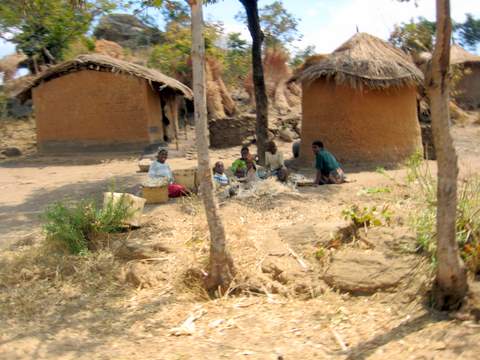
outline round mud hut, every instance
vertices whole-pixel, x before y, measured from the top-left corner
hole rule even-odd
[[[311,57],[297,72],[291,80],[301,82],[303,91],[302,100],[302,122],[300,159],[305,162],[313,160],[311,144],[315,140],[322,140],[325,145],[343,163],[373,163],[377,164],[396,163],[404,160],[416,151],[421,149],[421,135],[417,115],[417,87],[423,80],[422,73],[403,52],[382,40],[365,33],[358,33],[329,55]]]
[[[480,56],[478,56],[468,52],[458,45],[454,44],[451,48],[450,57],[450,62],[452,66],[456,67],[462,71],[462,75],[456,85],[454,96],[459,105],[465,109],[472,110],[480,108]]]
[[[81,55],[76,58],[54,66],[41,73],[19,92],[17,97],[23,100],[33,99],[37,133],[37,145],[39,150],[43,152],[112,151],[122,151],[139,150],[145,147],[162,143],[176,138],[178,127],[178,107],[183,98],[191,100],[193,96],[192,91],[182,83],[155,70],[103,55]]]

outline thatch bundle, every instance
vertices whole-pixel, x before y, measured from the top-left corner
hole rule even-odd
[[[292,73],[288,65],[288,54],[281,49],[275,48],[266,50],[263,62],[265,83],[266,83],[268,97],[271,103],[278,111],[283,112],[291,107],[299,104],[301,90],[296,84],[287,82]],[[253,79],[251,72],[245,81],[245,88],[249,96],[251,103],[255,103]]]
[[[358,33],[329,55],[319,57],[310,61],[311,65],[306,66],[293,77],[292,81],[311,82],[320,78],[332,79],[338,84],[346,84],[353,88],[359,88],[382,89],[390,87],[415,86],[423,82],[423,76],[420,70],[409,59],[405,53],[383,40],[365,33]]]
[[[206,75],[207,97],[207,107],[210,118],[215,119],[225,118],[227,115],[230,116],[234,114],[236,110],[236,106],[222,79],[222,71],[221,64],[214,58],[207,58],[206,65]]]
[[[113,58],[122,60],[125,58],[124,55],[124,49],[118,43],[111,41],[102,39],[100,40],[95,41],[95,53],[112,57]]]
[[[25,55],[17,53],[8,55],[0,59],[0,73],[3,73],[3,81],[6,82],[13,79],[18,68],[20,64],[28,58]]]
[[[104,71],[121,74],[129,75],[145,79],[158,89],[161,90],[167,87],[171,89],[175,92],[184,96],[188,99],[193,99],[193,92],[187,86],[176,80],[163,74],[159,71],[103,55],[94,54],[88,55],[81,55],[74,59],[62,63],[49,68],[33,79],[26,87],[22,89],[18,96],[22,98],[30,98],[31,89],[41,83],[72,72],[76,72],[84,69],[88,69],[98,71]]]

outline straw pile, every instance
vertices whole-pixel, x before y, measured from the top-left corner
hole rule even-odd
[[[221,64],[214,58],[207,58],[206,65],[206,74],[207,96],[207,107],[210,118],[215,119],[221,119],[234,114],[236,110],[236,106],[222,78],[222,71]]]
[[[316,61],[312,61],[310,66],[305,67],[290,80],[308,83],[320,78],[334,81],[338,84],[345,84],[353,88],[359,88],[382,89],[391,87],[414,86],[423,83],[423,74],[403,52],[385,41],[365,33],[358,33],[338,48],[331,55],[317,57]]]
[[[125,56],[124,55],[124,49],[118,43],[111,41],[102,39],[100,40],[95,41],[95,53],[112,57],[113,58],[123,60]]]
[[[3,81],[4,83],[12,80],[18,68],[19,64],[26,60],[27,58],[25,55],[16,53],[16,54],[7,55],[0,60],[0,73],[3,73]]]
[[[288,81],[292,73],[288,65],[288,54],[282,50],[274,48],[275,49],[267,49],[263,60],[264,74],[268,98],[273,107],[282,113],[286,112],[290,108],[300,104],[300,95],[301,91],[297,84]],[[244,85],[249,97],[252,106],[255,102],[254,87],[252,73],[250,73],[245,80]]]

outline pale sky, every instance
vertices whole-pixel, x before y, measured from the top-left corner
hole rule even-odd
[[[435,20],[435,0],[417,0],[417,8],[412,0],[410,3],[400,3],[396,0],[283,0],[284,5],[290,13],[299,19],[299,29],[304,38],[297,46],[302,48],[308,45],[315,45],[317,53],[327,53],[332,51],[353,35],[355,34],[357,25],[361,32],[366,32],[386,40],[396,24],[407,22],[412,18],[422,16],[430,20]],[[206,15],[211,18],[222,21],[225,25],[225,30],[240,32],[244,35],[245,39],[249,38],[248,29],[233,18],[243,8],[238,0],[225,0],[221,3],[208,6],[205,11]],[[451,13],[454,20],[460,22],[464,21],[466,13],[472,13],[476,19],[480,17],[480,0],[451,0]],[[260,8],[274,0],[259,0]]]
[[[289,12],[299,19],[299,29],[304,38],[296,45],[301,48],[314,44],[318,53],[327,53],[332,51],[356,32],[356,26],[363,32],[367,32],[380,38],[387,39],[395,24],[408,21],[419,16],[423,16],[430,20],[435,20],[435,0],[417,0],[417,7],[412,3],[400,3],[395,0],[283,0],[285,6]],[[248,30],[245,26],[234,19],[234,15],[242,10],[239,0],[224,0],[219,3],[205,8],[205,14],[207,18],[223,22],[226,30],[240,32],[244,35],[245,39],[249,38]],[[451,0],[451,8],[452,18],[459,22],[463,21],[466,13],[472,13],[476,18],[480,18],[480,0]],[[0,57],[13,52],[15,47],[1,40],[0,45]],[[260,8],[274,0],[259,0]]]

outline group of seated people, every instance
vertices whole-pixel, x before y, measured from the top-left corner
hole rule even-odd
[[[284,163],[283,154],[278,149],[274,141],[270,141],[267,145],[267,150],[265,154],[265,167],[260,167],[256,165],[255,158],[251,155],[248,147],[244,146],[241,150],[241,157],[234,161],[230,169],[233,176],[237,179],[249,182],[270,177],[276,177],[279,181],[284,182],[288,179],[289,172]],[[316,178],[315,176],[314,185],[336,184],[340,184],[346,181],[345,175],[340,165],[332,153],[325,149],[322,141],[313,141],[312,148],[315,158]],[[214,169],[214,180],[219,186],[229,185],[229,179],[225,173],[225,168],[223,162],[216,162]]]
[[[255,159],[247,146],[242,147],[241,152],[241,157],[232,163],[230,170],[233,179],[240,182],[250,183],[261,179],[265,179],[269,177],[275,177],[280,181],[284,182],[287,180],[289,173],[284,163],[283,155],[278,149],[274,141],[270,141],[267,145],[267,150],[265,154],[265,167],[257,166]],[[314,141],[311,146],[315,156],[316,177],[313,185],[336,184],[340,184],[346,181],[344,173],[338,162],[332,154],[325,149],[321,141]],[[188,194],[188,190],[184,186],[175,183],[172,171],[166,161],[168,157],[168,149],[160,149],[157,155],[157,159],[151,164],[148,173],[149,178],[155,178],[164,177],[168,179],[168,189],[169,197],[179,197]],[[224,187],[230,185],[232,181],[225,172],[225,167],[222,161],[217,161],[213,169],[213,179],[215,184],[219,187]]]

